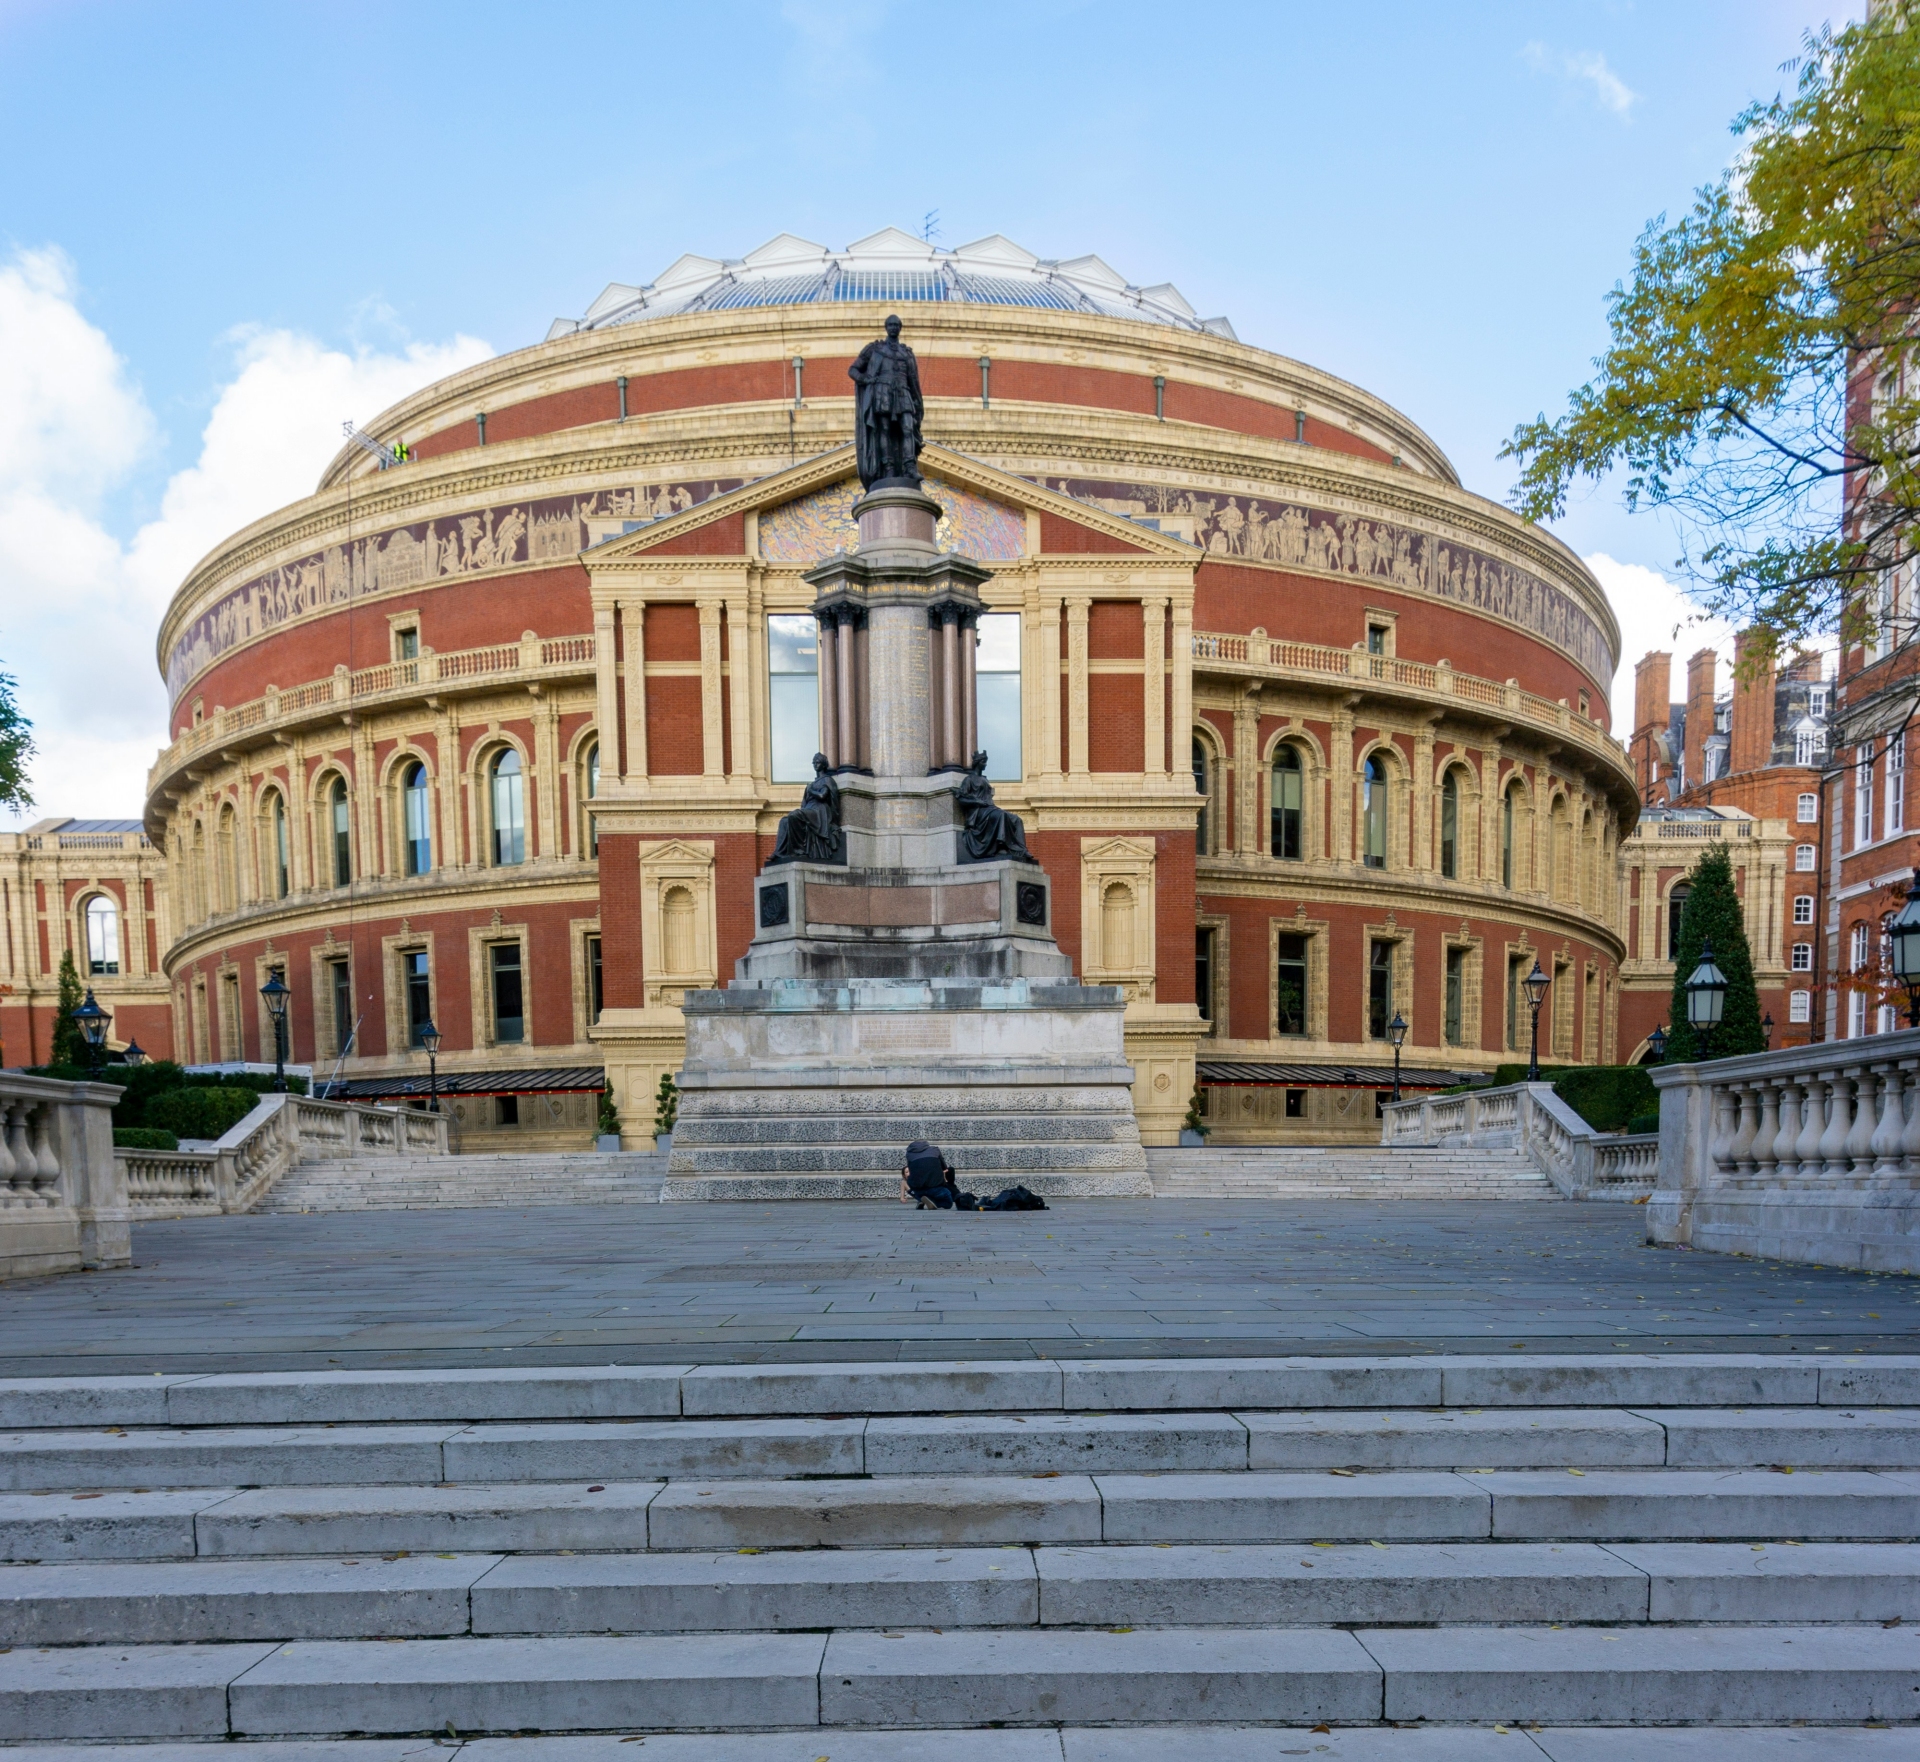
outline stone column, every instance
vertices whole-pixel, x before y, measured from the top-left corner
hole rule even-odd
[[[817,618],[817,691],[819,708],[818,747],[831,766],[840,764],[839,652],[837,615],[829,610]]]
[[[1046,777],[1059,777],[1062,731],[1061,679],[1062,667],[1060,605],[1057,601],[1043,600],[1039,608],[1039,680],[1040,686],[1039,773]]]
[[[463,861],[463,826],[460,812],[462,793],[460,781],[462,769],[459,748],[459,721],[455,707],[450,701],[441,711],[436,728],[437,761],[434,767],[438,797],[437,824],[432,829],[434,867],[458,867]]]
[[[1257,856],[1261,849],[1258,820],[1259,798],[1258,725],[1259,686],[1243,686],[1236,698],[1233,728],[1234,774],[1234,850],[1241,856]]]
[[[624,775],[619,720],[618,669],[616,650],[616,611],[610,604],[594,607],[596,719],[603,777],[610,782]]]
[[[1088,626],[1090,598],[1082,596],[1067,598],[1068,630],[1067,667],[1068,682],[1067,723],[1069,776],[1084,779],[1089,773],[1088,686]]]
[[[1431,723],[1416,731],[1411,794],[1410,866],[1416,870],[1438,871],[1434,822],[1433,758],[1435,741]]]
[[[727,633],[726,675],[728,684],[729,716],[730,774],[751,777],[754,768],[750,721],[751,680],[752,674],[748,661],[750,643],[747,608],[739,599],[730,599],[726,605]]]
[[[876,776],[891,778],[925,778],[932,766],[932,745],[930,687],[931,633],[925,602],[874,605],[868,612],[865,644],[866,726],[871,767]]]
[[[696,602],[699,622],[703,751],[703,773],[710,778],[724,775],[724,731],[721,694],[720,626],[722,603],[715,599],[702,599]]]
[[[978,635],[976,614],[967,613],[959,625],[961,710],[961,763],[970,765],[978,743],[977,706],[977,655]]]
[[[557,857],[561,850],[560,832],[562,819],[560,808],[563,786],[559,736],[559,703],[550,692],[541,701],[535,718],[534,741],[538,779],[539,810],[536,818],[539,846],[536,856]]]
[[[620,608],[626,677],[624,742],[625,746],[623,777],[644,780],[649,768],[646,728],[645,640],[644,633],[645,602],[636,602]]]
[[[358,875],[371,878],[383,875],[387,867],[378,828],[378,797],[377,766],[372,729],[362,717],[354,724],[352,745],[352,820],[354,827]],[[326,809],[327,821],[329,879],[331,875],[331,806]]]
[[[1498,885],[1502,856],[1501,841],[1502,819],[1498,752],[1496,748],[1483,750],[1481,757],[1481,833],[1479,855],[1479,876],[1486,882]]]
[[[1340,704],[1330,717],[1330,744],[1328,758],[1330,785],[1330,858],[1348,863],[1354,859],[1352,820],[1356,787],[1353,759],[1354,724],[1350,705]]]
[[[1171,610],[1171,649],[1169,659],[1171,682],[1169,715],[1171,726],[1170,758],[1173,773],[1184,775],[1189,769],[1194,720],[1192,697],[1192,609],[1190,595],[1174,598]]]
[[[1169,755],[1166,724],[1167,699],[1165,658],[1166,614],[1167,601],[1163,598],[1146,598],[1142,603],[1144,654],[1143,684],[1144,770],[1151,779],[1162,780],[1169,776]]]

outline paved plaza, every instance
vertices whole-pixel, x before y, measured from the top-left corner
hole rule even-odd
[[[0,1287],[0,1375],[279,1368],[1132,1356],[1523,1350],[1910,1352],[1920,1350],[1920,1283],[1909,1279],[1648,1247],[1637,1207],[1414,1202],[1066,1201],[1044,1214],[948,1214],[848,1203],[457,1210],[196,1219],[136,1226],[134,1267]]]

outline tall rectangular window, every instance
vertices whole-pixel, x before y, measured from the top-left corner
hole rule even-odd
[[[1023,777],[1021,682],[1021,616],[1017,613],[991,613],[980,616],[975,662],[978,746],[988,754],[987,778],[1018,783]]]
[[[1458,878],[1459,809],[1459,792],[1457,771],[1450,769],[1443,781],[1441,794],[1440,867],[1443,878]]]
[[[424,1033],[432,1023],[432,1006],[428,954],[424,949],[403,951],[401,959],[408,1014],[409,1045],[416,1048],[422,1046]]]
[[[598,1023],[604,1007],[602,940],[600,936],[590,936],[586,940],[589,988],[589,1023]]]
[[[1904,830],[1905,782],[1904,732],[1893,736],[1887,746],[1887,785],[1884,817],[1886,834],[1890,836]]]
[[[1504,795],[1502,801],[1502,885],[1510,890],[1514,883],[1515,819],[1514,792],[1510,789]]]
[[[1791,950],[1791,969],[1795,971],[1811,971],[1813,964],[1813,946],[1808,943],[1794,943]]]
[[[336,778],[330,792],[330,815],[335,887],[345,887],[352,882],[352,870],[349,798],[344,780]]]
[[[524,1040],[522,964],[520,944],[514,943],[489,945],[494,1027],[494,1038],[497,1043],[518,1043]]]
[[[405,873],[410,876],[428,875],[432,868],[429,784],[424,765],[415,761],[407,767],[403,779]]]
[[[1795,846],[1795,872],[1812,872],[1816,870],[1817,847],[1808,843]]]
[[[1283,1036],[1303,1036],[1307,1033],[1308,939],[1303,935],[1287,934],[1276,937],[1277,960],[1276,965],[1277,1033]]]
[[[1275,750],[1271,773],[1271,851],[1274,858],[1299,861],[1303,855],[1303,774],[1299,748],[1284,743]]]
[[[1469,950],[1465,948],[1452,948],[1447,951],[1445,977],[1444,1018],[1446,1043],[1456,1047],[1464,1044],[1464,1012],[1466,969]]]
[[[1816,823],[1818,818],[1818,793],[1808,792],[1797,795],[1797,823]]]
[[[768,617],[770,778],[776,783],[807,782],[813,777],[812,757],[820,748],[819,703],[819,639],[817,622],[811,614],[782,615]]]
[[[1394,943],[1386,939],[1371,942],[1368,975],[1368,1037],[1377,1040],[1386,1040],[1389,1022],[1393,1013],[1392,982],[1392,962]]]
[[[1202,1020],[1212,1021],[1213,959],[1213,939],[1216,931],[1206,928],[1199,928],[1196,937],[1196,997],[1198,1012]]]
[[[1854,771],[1854,846],[1858,848],[1871,843],[1873,838],[1873,774],[1874,750],[1869,744],[1860,749]]]
[[[346,1056],[350,1050],[354,1031],[354,1015],[350,959],[340,958],[327,962],[334,1035],[333,1041],[335,1056]]]
[[[1793,899],[1792,923],[1811,925],[1814,921],[1814,895],[1798,895]]]
[[[1811,1019],[1811,991],[1797,990],[1789,993],[1789,1019],[1791,1023],[1809,1023]]]

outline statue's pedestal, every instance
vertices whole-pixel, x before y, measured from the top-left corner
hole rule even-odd
[[[982,783],[963,771],[973,732],[972,625],[983,568],[935,551],[936,502],[909,487],[878,490],[859,502],[860,549],[808,572],[820,595],[824,761],[835,766],[844,860],[770,864],[755,881],[755,935],[728,988],[685,994],[686,1049],[664,1199],[895,1198],[907,1142],[923,1137],[944,1149],[963,1188],[986,1194],[1017,1182],[1042,1195],[1151,1197],[1125,1048],[1124,999],[1118,987],[1079,985],[1053,937],[1048,876],[1017,847],[969,861],[963,786],[979,792],[989,829],[995,814]]]

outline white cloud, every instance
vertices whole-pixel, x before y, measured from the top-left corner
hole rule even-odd
[[[1611,69],[1604,55],[1597,51],[1553,51],[1537,40],[1524,45],[1521,58],[1536,72],[1553,74],[1588,85],[1598,103],[1605,109],[1624,119],[1639,98]]]
[[[133,816],[142,808],[146,768],[166,735],[166,704],[153,649],[160,616],[184,574],[223,537],[308,492],[340,444],[342,419],[364,421],[421,386],[493,352],[470,336],[387,354],[364,349],[350,355],[287,330],[236,333],[233,379],[221,390],[202,435],[198,459],[168,481],[158,515],[123,544],[104,517],[112,495],[157,442],[156,427],[140,392],[109,339],[79,311],[73,266],[58,252],[37,250],[0,265],[0,666],[15,675],[39,746],[31,781],[38,815]]]
[[[1653,568],[1617,561],[1603,552],[1583,558],[1608,594],[1621,630],[1620,664],[1614,680],[1611,703],[1613,732],[1623,737],[1630,733],[1634,709],[1634,669],[1647,652],[1664,649],[1675,657],[1671,687],[1676,702],[1684,693],[1687,658],[1702,648],[1714,648],[1720,657],[1719,687],[1729,687],[1733,629],[1723,622],[1706,617],[1678,586]]]

